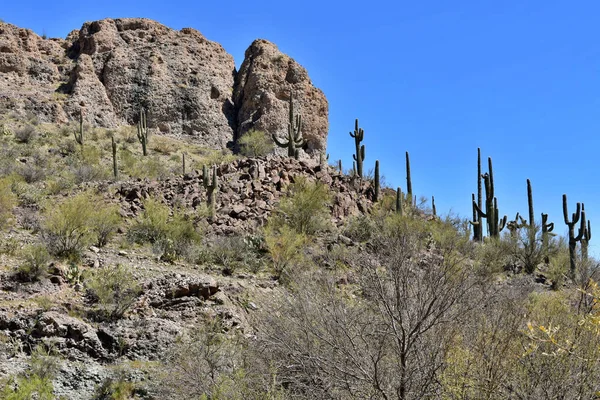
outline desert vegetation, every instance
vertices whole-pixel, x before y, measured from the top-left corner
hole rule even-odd
[[[570,210],[566,194],[563,198],[563,218],[569,232],[564,239],[552,233],[555,227],[547,213],[536,219],[532,182],[527,181],[528,219],[518,214],[510,221],[499,213],[491,157],[483,174],[480,149],[477,158],[477,194],[472,193],[473,218],[439,214],[413,193],[409,155],[406,151],[406,189],[386,187],[377,159],[372,174],[365,171],[364,131],[357,122],[351,136],[355,143],[354,167],[346,173],[338,166],[299,159],[303,148],[302,117],[294,112],[291,94],[288,139],[270,138],[262,131],[248,131],[238,142],[239,154],[205,149],[167,135],[150,135],[144,111],[137,126],[110,130],[79,124],[60,126],[4,115],[0,167],[0,257],[3,283],[0,307],[11,312],[0,319],[0,358],[17,366],[1,381],[0,392],[7,399],[66,397],[65,381],[87,369],[74,362],[88,362],[100,371],[93,386],[85,388],[90,398],[103,399],[508,399],[592,399],[600,394],[599,297],[596,261],[587,253],[592,228],[583,203]],[[274,142],[287,150],[287,157],[269,155]]]

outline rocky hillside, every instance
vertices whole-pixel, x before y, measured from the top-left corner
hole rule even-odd
[[[33,113],[43,122],[65,122],[76,118],[83,109],[84,120],[93,125],[112,128],[137,122],[139,109],[148,109],[148,126],[157,133],[192,136],[197,143],[215,149],[224,149],[250,129],[260,129],[270,134],[287,132],[288,97],[293,90],[296,110],[304,116],[303,133],[308,140],[307,152],[315,157],[325,150],[328,128],[328,104],[323,92],[314,87],[305,69],[290,57],[280,52],[275,45],[265,40],[255,40],[247,50],[240,71],[236,71],[233,58],[217,43],[207,40],[198,30],[187,28],[177,31],[147,19],[108,19],[85,23],[80,30],[74,30],[64,39],[44,39],[30,30],[0,22],[0,106],[22,115]]]

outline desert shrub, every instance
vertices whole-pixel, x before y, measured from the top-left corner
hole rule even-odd
[[[166,355],[164,363],[156,369],[154,375],[157,385],[158,397],[176,400],[195,399],[242,399],[283,400],[287,396],[267,363],[250,347],[250,343],[239,334],[228,334],[224,332],[221,321],[217,320],[207,321],[199,328],[184,337],[179,337],[176,343]]]
[[[46,179],[48,172],[48,167],[46,162],[44,158],[40,157],[35,157],[33,161],[20,165],[18,169],[17,169],[19,174],[23,179],[27,183],[33,183],[42,181]]]
[[[85,283],[88,294],[97,304],[97,315],[102,318],[106,318],[112,320],[121,318],[128,309],[132,306],[140,291],[140,287],[135,277],[130,270],[119,264],[113,267],[107,267],[95,270],[91,276],[85,279]]]
[[[210,247],[207,249],[209,253],[211,261],[224,267],[225,274],[233,274],[237,269],[246,268],[254,272],[260,269],[260,260],[258,256],[258,251],[250,239],[237,236],[226,237],[218,236],[212,239]]]
[[[250,130],[243,135],[238,141],[239,148],[241,154],[247,157],[260,157],[269,154],[273,149],[273,140],[264,131],[256,130]]]
[[[16,197],[13,193],[11,187],[12,187],[11,182],[8,178],[3,178],[5,179],[0,179],[0,230],[10,225],[13,218],[13,210],[16,204]]]
[[[152,198],[148,198],[143,201],[143,210],[134,223],[129,229],[127,235],[131,242],[140,244],[147,243],[153,243],[166,236],[168,229],[168,223],[170,210],[168,206],[162,203],[158,199]]]
[[[368,215],[362,214],[357,215],[359,216],[354,216],[347,219],[342,230],[343,234],[348,237],[354,241],[359,242],[366,242],[370,240],[376,227],[375,221]]]
[[[30,141],[34,140],[37,135],[37,133],[35,127],[31,125],[25,125],[25,126],[15,131],[14,134],[15,139],[18,143],[22,143],[26,144],[32,142]]]
[[[569,252],[565,238],[561,238],[555,242],[551,249],[547,274],[549,279],[552,281],[552,287],[554,290],[561,288],[568,275],[570,266],[570,259]]]
[[[108,242],[119,226],[121,222],[121,217],[119,213],[119,206],[115,205],[107,205],[102,207],[98,207],[92,215],[90,223],[91,229],[95,234],[96,239],[95,244],[99,247],[104,247]]]
[[[302,250],[306,242],[306,237],[285,225],[277,229],[269,225],[265,229],[264,234],[266,246],[273,263],[274,272],[276,277],[285,278],[295,269],[293,267],[300,263],[304,258]]]
[[[89,192],[83,192],[56,205],[50,206],[46,208],[42,234],[46,246],[51,254],[63,257],[78,257],[83,249],[98,239],[99,235],[103,234],[103,239],[107,240],[110,233],[114,227],[111,221],[99,221],[103,217],[108,217],[114,209],[106,207],[101,198]]]
[[[49,253],[44,245],[37,244],[26,247],[23,251],[24,262],[19,266],[17,271],[22,280],[33,281],[40,279],[45,274],[51,258]]]
[[[99,165],[81,164],[74,166],[71,170],[76,184],[79,184],[87,182],[99,181],[108,179],[110,175],[108,169],[100,167]]]
[[[5,400],[27,400],[31,399],[44,400],[54,400],[52,380],[58,370],[58,360],[51,353],[40,346],[38,346],[32,353],[29,369],[27,372],[15,377],[10,378],[3,386],[0,390],[0,397]]]
[[[170,208],[156,199],[148,198],[143,202],[144,210],[138,217],[134,223],[130,228],[127,235],[130,241],[138,244],[151,243],[157,253],[160,253],[163,260],[171,262],[180,257],[186,255],[186,253],[194,244],[199,243],[201,236],[190,217],[182,210],[175,210],[172,217],[169,218]]]
[[[299,176],[295,178],[296,182],[290,185],[288,196],[281,200],[270,222],[274,228],[278,228],[286,224],[299,234],[312,235],[328,228],[330,224],[330,212],[329,207],[331,203],[331,195],[327,186],[320,182],[311,182],[303,177]]]
[[[477,272],[486,275],[501,272],[508,268],[512,268],[514,266],[511,254],[513,246],[510,241],[504,238],[487,238],[483,244],[477,246],[475,252],[475,267]]]
[[[100,385],[96,388],[93,400],[128,400],[136,397],[134,397],[137,391],[137,385],[129,379],[125,371],[120,370],[115,374],[104,379]]]

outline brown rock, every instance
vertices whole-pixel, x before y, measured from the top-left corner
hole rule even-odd
[[[279,51],[275,45],[265,40],[260,39],[254,41],[250,47],[246,50],[245,59],[236,78],[236,85],[234,93],[234,101],[239,110],[237,116],[238,121],[237,138],[251,129],[263,130],[269,134],[275,134],[283,138],[287,132],[290,89],[293,90],[295,111],[302,115],[303,123],[302,134],[308,141],[307,151],[311,157],[316,158],[325,150],[328,130],[328,103],[322,91],[314,87],[305,69],[294,60]],[[285,149],[278,149],[283,154],[287,154]]]

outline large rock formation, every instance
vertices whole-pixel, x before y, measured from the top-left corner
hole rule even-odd
[[[265,130],[269,134],[283,134],[287,128],[289,90],[294,89],[295,104],[304,121],[303,135],[309,140],[307,151],[314,155],[324,149],[328,127],[327,117],[328,105],[323,93],[312,85],[306,70],[267,41],[257,40],[249,48],[239,74],[235,70],[234,60],[219,44],[209,41],[196,30],[189,28],[176,31],[148,19],[109,19],[85,23],[80,30],[71,32],[66,39],[43,39],[31,31],[0,22],[0,113],[3,109],[21,114],[33,113],[42,121],[63,123],[77,116],[82,108],[86,122],[106,128],[136,123],[140,108],[147,108],[149,126],[157,133],[189,135],[208,147],[222,150],[250,128]]]
[[[239,107],[237,118],[238,122],[238,137],[250,129],[258,129],[284,137],[287,133],[289,101],[290,93],[294,93],[294,110],[302,115],[303,129],[303,135],[308,141],[308,153],[319,153],[325,150],[328,130],[328,103],[322,91],[314,87],[308,76],[307,71],[293,59],[280,52],[276,46],[268,41],[259,39],[253,42],[251,46],[246,50],[244,61],[236,78],[236,84],[234,94],[234,101]]]

